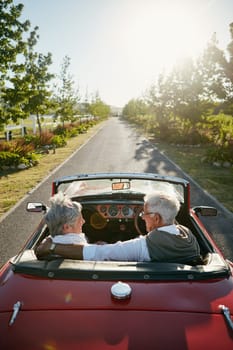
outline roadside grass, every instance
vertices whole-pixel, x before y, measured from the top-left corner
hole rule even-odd
[[[161,152],[163,152],[173,161],[184,171],[190,176],[204,189],[213,196],[224,206],[229,210],[233,212],[233,167],[227,168],[221,167],[217,167],[209,163],[204,162],[203,159],[205,157],[207,149],[211,146],[202,146],[198,147],[181,145],[183,146],[175,145],[171,145],[159,142],[156,146],[158,147]]]
[[[85,133],[69,139],[67,141],[67,145],[62,148],[57,148],[55,154],[51,151],[49,154],[41,155],[41,157],[38,165],[28,169],[19,171],[12,170],[4,171],[0,171],[0,217],[9,210],[22,198],[47,176],[68,157],[75,151],[89,138],[101,127],[102,123],[100,122],[91,128]]]

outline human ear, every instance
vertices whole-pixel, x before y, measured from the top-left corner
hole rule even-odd
[[[154,218],[155,216],[156,223],[161,224],[162,223],[162,219],[160,214],[159,213],[155,213]]]
[[[66,224],[63,224],[63,232],[65,233],[70,229],[70,225],[68,223],[64,223]]]

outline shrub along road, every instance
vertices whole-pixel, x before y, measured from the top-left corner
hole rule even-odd
[[[233,237],[232,233],[233,223],[233,215],[207,193],[203,190],[178,167],[164,155],[160,153],[158,149],[146,139],[135,131],[133,127],[126,122],[118,118],[109,118],[102,126],[93,137],[88,140],[85,144],[78,148],[76,152],[57,168],[41,183],[29,193],[11,210],[0,220],[0,266],[12,256],[16,254],[32,232],[36,227],[41,218],[41,214],[28,214],[25,209],[27,201],[42,201],[48,204],[49,196],[51,192],[51,183],[53,179],[63,176],[77,173],[112,172],[147,172],[158,173],[166,175],[172,175],[187,178],[191,183],[191,190],[192,206],[201,205],[208,205],[217,207],[219,213],[217,217],[205,218],[205,224],[207,228],[212,234],[214,239],[221,248],[225,256],[233,261]]]

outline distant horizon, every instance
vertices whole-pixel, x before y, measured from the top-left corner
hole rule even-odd
[[[101,99],[107,104],[122,109],[130,100],[142,97],[155,81],[159,73],[168,72],[176,63],[180,62],[187,56],[195,58],[201,53],[215,31],[219,42],[219,47],[226,52],[226,48],[230,41],[229,25],[233,22],[233,0],[227,0],[100,0],[42,0],[35,2],[28,0],[14,0],[14,4],[23,3],[24,7],[22,14],[22,19],[28,19],[31,23],[31,31],[35,26],[39,27],[38,33],[40,37],[35,50],[44,54],[51,52],[53,63],[50,68],[51,73],[59,74],[64,57],[67,56],[72,60],[69,70],[81,95],[82,100],[98,93]]]

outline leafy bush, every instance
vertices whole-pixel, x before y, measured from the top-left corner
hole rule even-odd
[[[207,128],[208,136],[210,140],[210,141],[219,146],[228,146],[230,141],[233,140],[233,120],[232,116],[228,116],[223,114],[218,114],[220,115],[206,117],[206,121],[205,126]]]
[[[34,149],[38,148],[40,145],[40,139],[39,135],[29,134],[28,134],[24,136],[25,143],[30,144],[34,146]]]
[[[0,144],[0,151],[4,151],[13,153],[18,154],[20,155],[18,156],[24,156],[34,151],[34,145],[26,142],[24,142],[26,141],[22,138],[19,139],[10,141],[5,141],[1,143]]]
[[[71,123],[69,124],[65,124],[64,126],[62,125],[58,125],[53,131],[55,135],[60,135],[64,137],[72,137],[77,136],[79,132],[78,131],[78,127],[79,123]]]
[[[214,147],[210,149],[206,152],[206,160],[209,162],[229,162],[233,164],[233,153],[230,147],[223,146],[221,147]]]
[[[97,123],[93,120],[94,121],[88,121],[82,122],[78,121],[74,123],[75,122],[68,124],[62,125],[58,125],[53,131],[54,134],[56,135],[60,135],[66,137],[74,137],[78,135],[79,134],[85,133],[88,129],[89,128],[96,124]]]
[[[192,145],[205,144],[208,142],[208,138],[200,131],[196,129],[191,129],[193,130],[188,130],[190,131],[186,133],[182,132],[183,133],[173,130],[171,130],[170,134],[168,134],[166,141],[177,144]]]
[[[88,128],[88,125],[84,124],[80,124],[77,128],[76,126],[77,133],[82,134],[86,132]]]
[[[54,135],[52,132],[46,132],[42,132],[41,136],[38,135],[40,134],[34,135],[26,135],[25,138],[25,142],[34,146],[34,149],[38,149],[44,146],[53,145],[53,141]]]
[[[70,137],[76,137],[79,133],[79,131],[77,127],[75,127],[71,129],[67,132],[67,136]]]
[[[18,140],[13,140],[9,142],[4,142],[0,143],[0,163],[1,167],[5,166],[10,167],[16,167],[20,164],[23,164],[28,167],[29,166],[36,165],[38,162],[38,157],[34,152],[34,145],[30,143],[29,143],[24,139],[16,139]]]
[[[64,137],[63,137],[59,135],[54,135],[51,140],[52,146],[53,144],[56,148],[63,147],[67,144],[67,143]]]
[[[26,167],[33,166],[37,164],[38,164],[38,157],[37,155],[33,153],[25,155],[26,156],[21,156],[18,154],[5,151],[1,151],[0,154],[0,168],[3,168],[4,166],[9,167],[16,167],[20,165],[20,164],[24,164]]]
[[[40,145],[41,146],[50,145],[52,144],[52,140],[54,136],[55,135],[51,132],[45,131],[47,132],[42,132],[40,138],[39,137]]]
[[[6,151],[1,151],[0,154],[0,167],[2,168],[4,166],[18,166],[16,165],[20,164],[20,156],[17,154]]]
[[[60,124],[53,130],[53,133],[56,135],[61,135],[66,137],[67,135],[67,129],[65,125],[64,126]]]
[[[20,164],[23,164],[27,166],[27,167],[32,166],[34,166],[38,164],[39,162],[39,155],[38,155],[34,153],[30,153],[32,154],[29,154],[25,157],[20,158]]]
[[[67,146],[66,138],[76,136],[81,133],[86,132],[87,129],[92,126],[97,122],[95,121],[89,121],[80,123],[78,120],[76,123],[72,123],[63,125],[59,125],[52,131],[54,132],[45,131],[41,133],[41,136],[32,134],[27,134],[23,137],[15,140],[7,141],[0,142],[0,168],[3,168],[4,166],[11,167],[16,167],[21,164],[23,164],[28,167],[38,164],[39,159],[40,155],[35,153],[36,152],[44,151],[44,148],[48,149],[55,147],[57,148]]]

